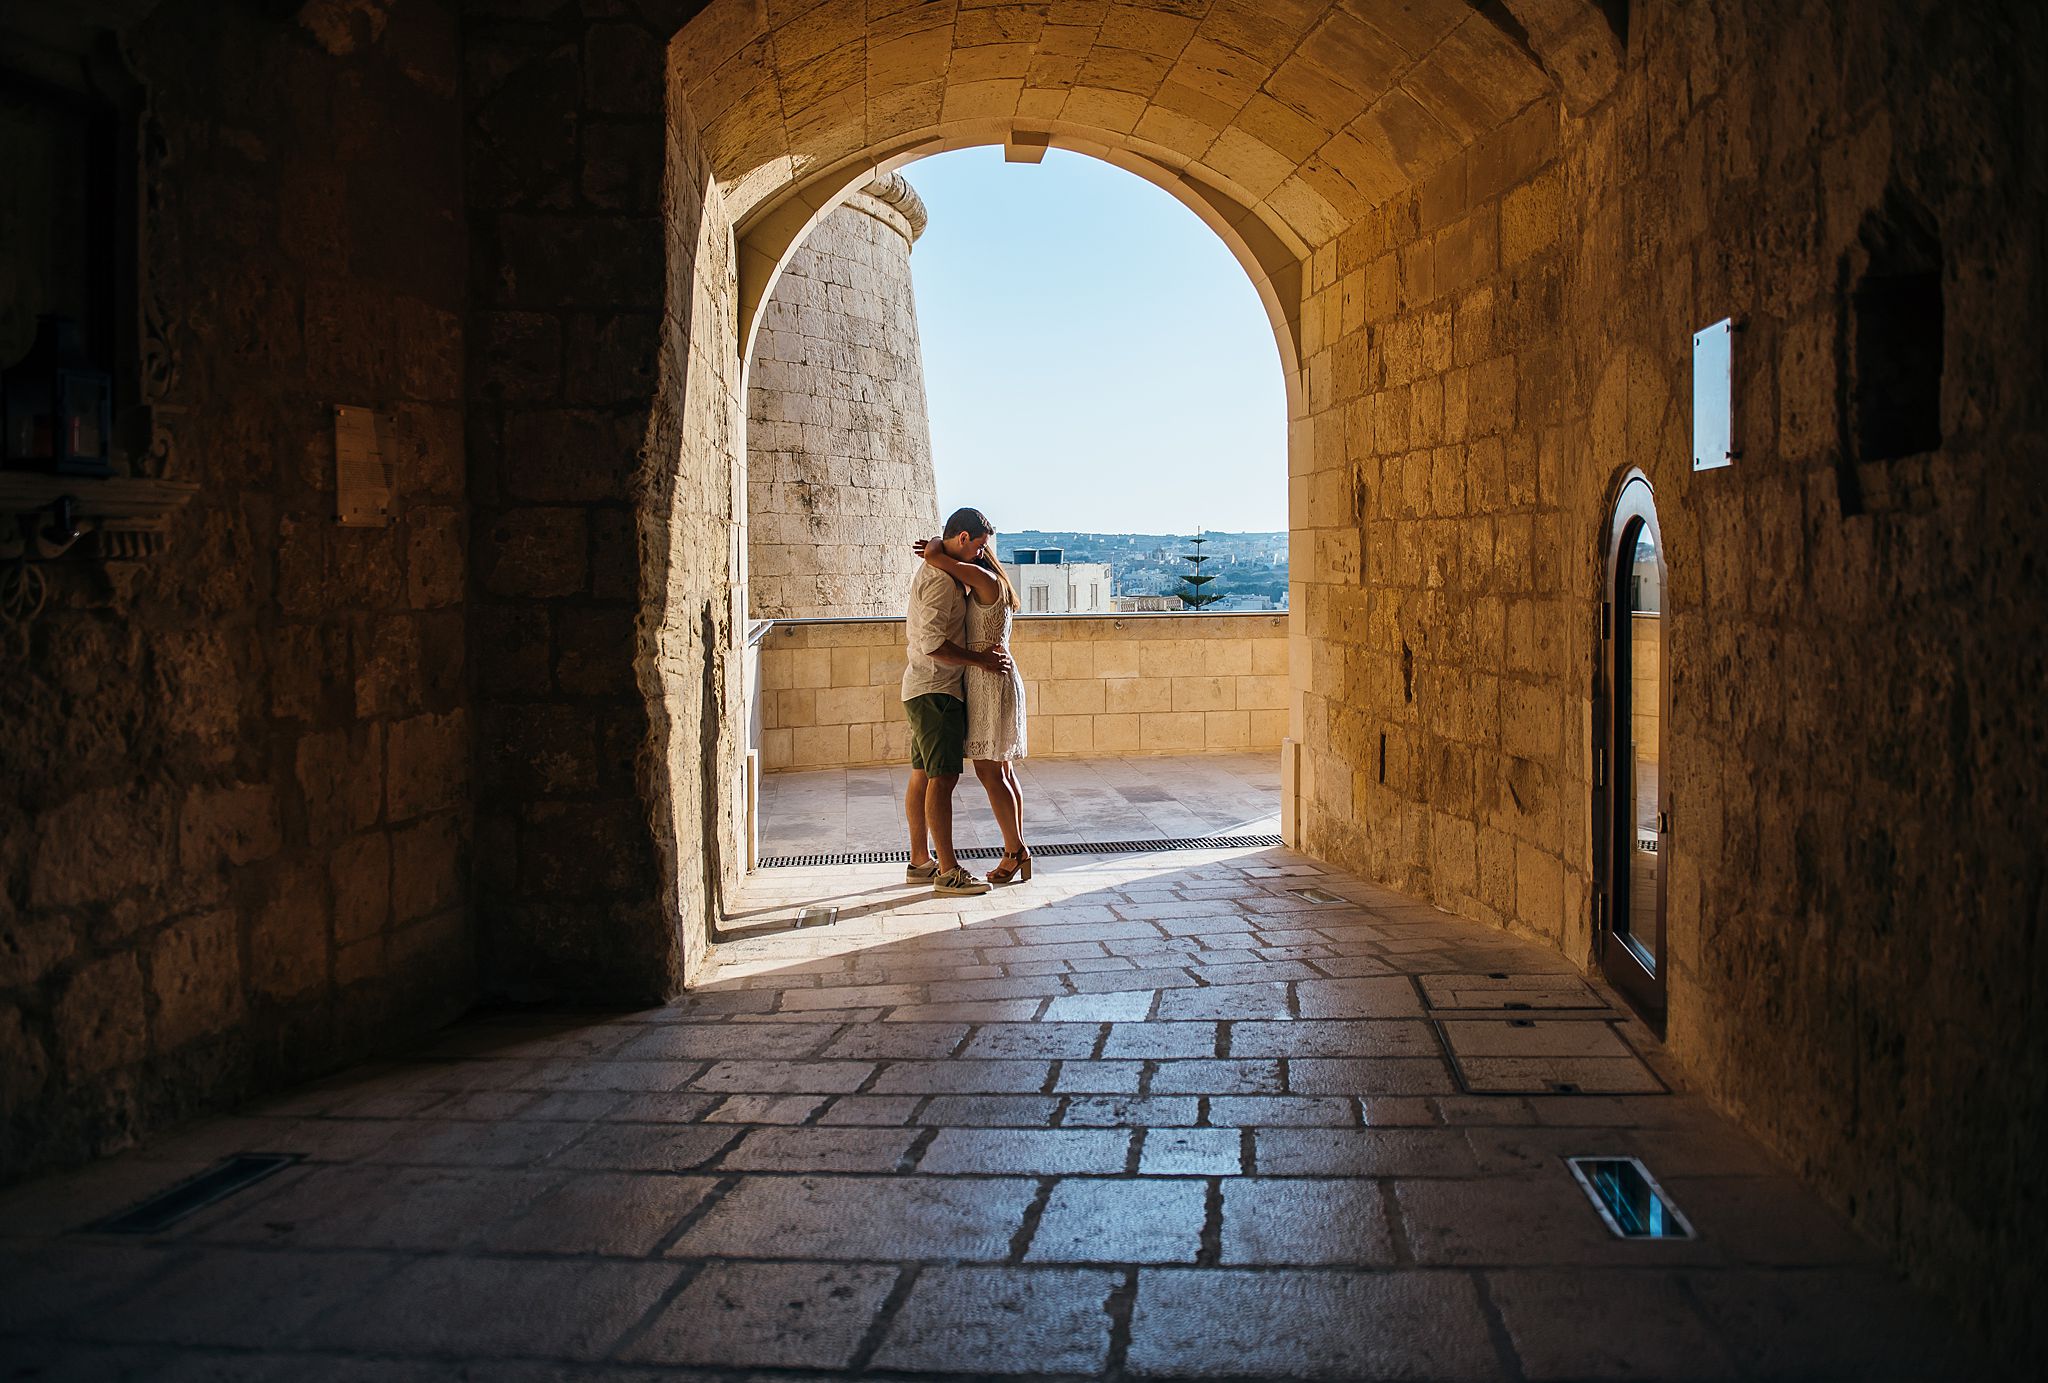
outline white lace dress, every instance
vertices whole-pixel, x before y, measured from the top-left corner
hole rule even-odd
[[[965,669],[965,691],[968,727],[964,750],[967,759],[1004,760],[1025,758],[1027,751],[1025,696],[1021,675],[1014,667],[1006,675],[971,665]],[[1004,602],[984,606],[969,595],[964,634],[968,650],[980,652],[1009,642],[1013,614]]]

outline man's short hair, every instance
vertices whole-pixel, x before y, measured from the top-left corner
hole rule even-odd
[[[957,510],[947,519],[942,536],[948,539],[965,532],[972,537],[978,538],[993,532],[992,526],[982,512],[974,508],[964,507]]]

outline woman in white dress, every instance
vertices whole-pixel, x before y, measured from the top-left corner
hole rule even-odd
[[[1030,880],[1033,860],[1021,837],[1021,790],[1011,762],[1026,756],[1028,745],[1023,681],[1014,664],[1004,673],[970,665],[965,668],[965,695],[968,727],[964,750],[986,792],[1004,841],[1002,862],[985,877],[995,886]],[[970,652],[1008,646],[1013,615],[1021,603],[990,542],[974,563],[963,563],[947,555],[939,540],[923,540],[914,546],[922,559],[962,583],[968,594],[964,641]]]

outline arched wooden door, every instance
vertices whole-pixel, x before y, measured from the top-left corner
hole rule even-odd
[[[1668,957],[1666,935],[1670,825],[1669,780],[1664,768],[1669,699],[1665,552],[1650,484],[1638,471],[1622,485],[1607,531],[1602,618],[1602,738],[1596,770],[1596,854],[1601,869],[1596,949],[1603,972],[1646,1022],[1662,1033],[1666,1009]]]

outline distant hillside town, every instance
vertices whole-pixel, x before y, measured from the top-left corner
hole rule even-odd
[[[1185,597],[1195,590],[1212,599],[1202,607],[1207,612],[1286,610],[1287,606],[1287,532],[1111,533],[1027,529],[1001,535],[998,550],[1022,599],[1024,613],[1136,613],[1187,609]],[[1210,579],[1195,587],[1185,580],[1197,570],[1188,554],[1200,553],[1199,573]]]

